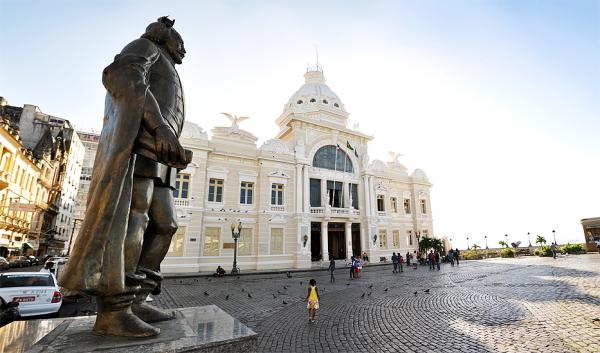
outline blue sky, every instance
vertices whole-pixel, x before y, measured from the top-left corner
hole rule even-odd
[[[251,116],[253,121],[242,126],[264,141],[277,133],[274,121],[293,92],[303,83],[302,75],[307,65],[315,63],[315,45],[319,47],[320,59],[329,85],[343,100],[353,122],[359,122],[361,130],[376,136],[369,149],[373,158],[387,159],[388,149],[403,153],[401,160],[409,169],[423,168],[433,183],[432,196],[435,234],[452,236],[458,246],[466,246],[466,235],[482,245],[485,234],[493,244],[509,233],[509,240],[527,241],[526,233],[550,235],[554,228],[560,241],[581,240],[580,218],[600,216],[600,162],[600,1],[270,1],[0,1],[2,50],[0,57],[0,93],[13,105],[36,104],[45,112],[70,119],[80,129],[100,129],[104,94],[100,72],[125,45],[140,35],[148,23],[163,15],[171,15],[185,40],[188,54],[180,70],[186,93],[188,119],[207,129],[227,123],[218,113],[224,111]]]

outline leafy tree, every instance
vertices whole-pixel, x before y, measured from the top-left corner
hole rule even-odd
[[[500,244],[502,248],[503,246],[503,248],[506,247],[508,248],[508,246],[506,242],[504,241],[499,241],[498,244],[499,242],[499,246]]]
[[[479,249],[482,247],[476,244],[473,244],[472,247],[476,252],[479,247]]]
[[[542,235],[538,235],[536,238],[535,244],[536,243],[542,245],[542,244],[546,244],[546,240]]]
[[[431,249],[437,250],[438,252],[443,253],[443,244],[441,240],[441,239],[425,237],[420,240],[419,245],[419,251],[423,253]]]

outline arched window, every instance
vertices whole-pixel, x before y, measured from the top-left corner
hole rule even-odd
[[[341,149],[335,146],[331,145],[327,145],[320,148],[315,154],[313,160],[313,166],[315,167],[328,169],[352,173],[353,171],[353,166],[351,161],[347,154]]]

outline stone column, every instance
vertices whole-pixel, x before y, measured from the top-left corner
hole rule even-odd
[[[324,178],[322,178],[321,181],[321,191],[322,207],[324,207],[324,209],[327,205],[327,180]]]
[[[365,206],[364,212],[365,216],[369,217],[371,213],[370,196],[369,184],[367,175],[363,175],[363,182]]]
[[[304,212],[306,213],[310,213],[310,185],[308,169],[309,167],[308,165],[304,165],[303,177],[304,191]]]
[[[328,244],[328,222],[325,221],[321,223],[322,227],[321,232],[321,238],[322,256],[322,260],[325,261],[329,261]]]
[[[302,174],[302,165],[297,163],[296,168],[296,213],[301,213],[302,211],[302,201],[303,197],[302,190],[303,181]]]
[[[346,208],[351,208],[350,199],[350,182],[344,182],[344,188],[343,192],[344,206]]]
[[[369,189],[371,208],[371,215],[376,217],[378,209],[377,208],[376,193],[374,189],[374,185],[373,182],[374,176],[369,176]]]
[[[345,225],[345,230],[346,250],[346,259],[350,259],[353,254],[352,253],[352,232],[351,234],[352,226],[352,222],[346,222]]]

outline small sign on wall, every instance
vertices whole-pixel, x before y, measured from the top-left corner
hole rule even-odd
[[[189,241],[192,242],[196,242],[197,239],[195,238],[190,238]]]
[[[223,249],[234,249],[235,245],[235,243],[223,243]]]

